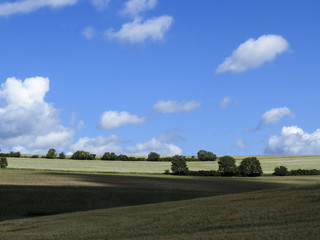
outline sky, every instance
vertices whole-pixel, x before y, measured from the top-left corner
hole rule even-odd
[[[199,1],[167,0],[0,0],[0,147],[3,152],[16,151],[33,154],[45,153],[51,148],[70,154],[78,149],[101,155],[105,152],[135,156],[144,156],[153,151],[165,156],[180,154],[191,156],[203,149],[219,155],[279,155],[320,154],[320,114],[319,110],[320,36],[320,1],[285,0],[281,1],[231,0],[219,1],[203,0]]]

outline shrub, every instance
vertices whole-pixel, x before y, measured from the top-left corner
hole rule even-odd
[[[218,162],[219,166],[219,170],[218,170],[221,176],[234,176],[238,174],[238,169],[235,163],[235,159],[233,157],[229,156],[222,156],[224,157],[220,157]]]
[[[261,176],[263,172],[259,161],[256,157],[247,157],[242,160],[239,166],[239,171],[240,175],[244,176],[248,176],[252,177],[257,176]]]
[[[184,156],[177,155],[173,157],[172,158],[171,164],[172,162],[171,170],[174,175],[186,175],[188,172],[188,168],[186,162],[186,157]]]
[[[200,161],[215,161],[217,158],[217,156],[211,152],[203,150],[199,150],[197,154],[199,162]]]
[[[61,159],[65,159],[66,157],[64,153],[65,152],[61,152],[59,155],[60,160]]]
[[[167,168],[164,172],[164,174],[168,174],[166,175],[170,174],[170,170],[168,169]]]
[[[297,170],[291,170],[289,173],[289,175],[295,176],[300,175],[320,175],[320,170],[314,169],[299,169]]]
[[[154,152],[150,152],[148,156],[147,161],[159,161],[160,155],[158,153]]]
[[[6,157],[1,157],[0,160],[0,168],[6,168],[8,166],[7,159]]]
[[[49,149],[47,154],[46,157],[47,158],[52,159],[56,158],[56,154],[57,156],[56,151],[55,149]]]
[[[201,170],[199,171],[189,171],[188,170],[187,175],[192,176],[220,176],[219,172],[214,170],[207,171]]]
[[[82,151],[79,150],[77,151],[76,152],[72,154],[71,159],[84,160],[94,160],[96,155],[94,154],[88,153],[90,152]]]
[[[278,176],[285,176],[289,175],[289,172],[285,166],[279,166],[281,167],[276,167],[274,170],[274,171],[273,175]]]
[[[39,158],[39,156],[37,155],[32,155],[31,158]]]

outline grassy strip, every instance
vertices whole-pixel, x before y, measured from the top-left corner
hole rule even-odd
[[[98,210],[16,220],[0,222],[0,239],[16,239],[71,239],[184,239],[295,239],[319,239],[320,229],[320,200],[320,186],[318,186],[291,189],[266,191],[228,195],[174,202],[138,206]]]

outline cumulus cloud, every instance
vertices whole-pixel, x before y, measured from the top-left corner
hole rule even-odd
[[[245,147],[245,141],[244,143],[243,139],[239,139],[232,144],[232,145],[241,149],[242,151]]]
[[[15,78],[8,78],[5,83],[1,84],[0,97],[2,104],[0,108],[0,144],[8,148],[12,148],[19,146],[32,149],[47,149],[51,147],[54,147],[61,150],[73,140],[74,131],[61,125],[57,110],[50,104],[44,100],[45,95],[49,90],[49,79],[42,77],[34,77],[32,78],[28,78],[23,81]]]
[[[32,12],[44,7],[58,8],[70,5],[73,5],[77,3],[77,0],[21,0],[23,1],[5,2],[1,3],[0,6],[0,16],[4,17],[16,14],[20,14]]]
[[[149,141],[144,143],[139,143],[134,146],[126,147],[126,151],[128,155],[141,156],[145,156],[149,154],[151,152],[156,152],[163,156],[167,156],[180,155],[183,153],[182,149],[175,145],[174,144],[161,141],[161,139],[154,138]]]
[[[92,0],[93,7],[94,5],[98,10],[102,10],[108,7],[108,6],[111,1],[112,0]]]
[[[140,124],[145,122],[146,118],[137,116],[124,111],[120,112],[114,111],[107,111],[102,114],[102,115],[99,123],[97,127],[103,129],[113,129],[119,127],[123,125],[132,124]]]
[[[124,154],[132,156],[147,156],[150,152],[154,151],[164,156],[169,156],[178,154],[182,154],[182,150],[177,146],[173,144],[168,142],[168,139],[158,138],[153,138],[149,141],[142,143],[138,143],[134,146],[130,146],[124,147],[122,146],[123,142],[117,135],[110,135],[112,136],[104,137],[100,136],[95,138],[91,138],[85,137],[81,138],[74,144],[70,148],[72,151],[83,150],[91,152],[100,155],[104,154],[106,152],[114,152],[117,154]]]
[[[304,131],[300,128],[296,126],[292,126],[288,127],[284,126],[281,131],[280,135],[275,135],[270,137],[268,142],[268,146],[265,152],[266,154],[285,155],[303,155],[301,154],[309,155],[313,155],[320,154],[320,129],[318,129],[314,132],[310,134]]]
[[[127,41],[131,43],[142,43],[149,39],[155,41],[164,39],[164,34],[168,31],[172,24],[174,20],[171,16],[165,16],[156,17],[151,19],[143,20],[141,18],[137,18],[132,22],[127,23],[123,24],[121,28],[118,32],[114,32],[112,28],[106,31],[106,36],[111,39],[116,39],[120,41]]]
[[[201,106],[201,102],[195,101],[180,102],[176,101],[170,101],[172,100],[164,101],[162,100],[153,105],[153,110],[164,114],[171,113],[176,113],[187,112],[192,111]]]
[[[93,27],[87,27],[82,31],[82,35],[87,39],[92,39],[94,37],[95,33],[95,31]]]
[[[237,72],[241,72],[245,71],[250,68],[257,68],[265,62],[274,60],[277,55],[289,49],[289,44],[286,39],[281,36],[277,35],[263,35],[257,39],[250,39],[243,43],[232,53],[231,57],[227,57],[223,63],[217,68],[216,73],[222,73],[228,71]]]
[[[227,106],[231,104],[238,105],[239,105],[239,102],[231,97],[229,96],[227,96],[223,98],[219,104],[219,108],[223,109],[227,107]]]
[[[108,137],[104,137],[100,136],[95,138],[91,138],[85,137],[79,139],[75,144],[71,145],[70,149],[73,151],[82,150],[90,152],[95,154],[102,155],[106,152],[112,152],[119,153],[123,152],[123,150],[121,146],[120,147],[121,139],[116,135],[112,135]]]
[[[147,10],[154,9],[157,3],[157,0],[130,0],[125,3],[125,7],[123,11],[121,12],[124,14],[130,15],[135,17],[139,15],[142,12]]]

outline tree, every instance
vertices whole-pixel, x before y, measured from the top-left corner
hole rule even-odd
[[[285,176],[289,175],[289,173],[288,169],[284,166],[279,166],[281,167],[276,167],[274,170],[274,171],[273,175],[280,176]]]
[[[46,157],[47,158],[52,159],[56,158],[57,154],[56,155],[56,150],[54,149],[49,149],[47,154]]]
[[[72,154],[71,159],[84,160],[94,160],[96,155],[94,154],[89,153],[89,152],[79,150],[77,151],[76,152]]]
[[[61,152],[59,155],[60,160],[61,159],[65,159],[66,157],[64,153],[65,152]]]
[[[171,169],[173,174],[176,175],[186,175],[188,172],[189,171],[186,163],[186,157],[184,156],[179,155],[175,155],[172,159],[171,163],[172,163]]]
[[[239,166],[239,171],[240,175],[245,176],[253,176],[251,177],[257,176],[261,176],[263,172],[259,161],[256,157],[247,157],[242,160]]]
[[[0,160],[0,168],[6,168],[8,166],[7,159],[6,157],[1,157]]]
[[[215,161],[217,158],[217,156],[211,152],[203,150],[199,150],[197,154],[199,162],[200,161]]]
[[[148,156],[147,161],[159,161],[160,155],[158,153],[154,152],[150,152]]]
[[[229,156],[222,156],[224,157],[220,157],[218,162],[219,166],[219,170],[218,171],[221,175],[222,176],[233,176],[237,175],[238,171],[238,169],[235,163],[235,159],[233,157]]]

